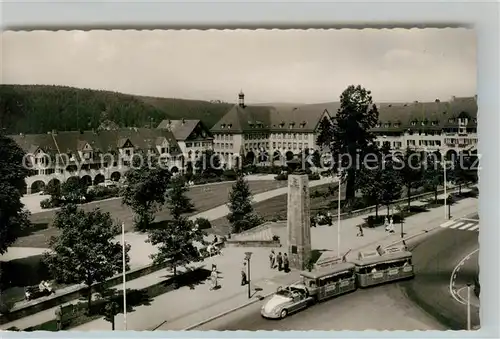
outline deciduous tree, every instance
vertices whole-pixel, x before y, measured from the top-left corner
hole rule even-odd
[[[229,200],[228,205],[230,212],[227,217],[228,221],[231,223],[233,232],[236,233],[255,227],[261,222],[260,218],[254,214],[252,203],[252,195],[248,183],[241,174],[232,186],[232,190],[229,195]]]
[[[190,212],[195,208],[190,198],[186,194],[188,191],[185,181],[182,177],[178,176],[171,179],[171,187],[168,193],[168,199],[167,203],[172,216],[174,219],[178,219],[182,214]]]
[[[438,192],[439,186],[443,185],[444,181],[444,174],[442,165],[435,157],[431,156],[427,156],[423,161],[423,178],[422,176],[424,187],[433,191],[434,193],[434,198],[436,204],[437,202]],[[446,177],[451,176],[449,172]]]
[[[395,158],[397,162],[396,166],[399,170],[399,174],[402,182],[406,190],[407,196],[407,207],[409,211],[411,204],[411,190],[417,187],[421,182],[423,173],[419,155],[416,151],[408,147],[403,155]]]
[[[23,165],[23,160],[25,156],[25,152],[11,139],[3,135],[0,130],[0,255],[5,253],[7,249],[17,238],[22,230],[30,227],[29,214],[24,208],[24,206],[21,202],[21,198],[26,189],[25,178],[34,173],[28,166]]]
[[[211,150],[206,150],[201,153],[200,157],[196,160],[195,165],[195,169],[197,173],[206,178],[216,177],[220,177],[223,172],[223,168],[220,156]]]
[[[123,198],[122,203],[130,207],[135,212],[135,226],[137,230],[146,230],[154,222],[155,214],[165,202],[169,181],[170,183],[171,174],[168,169],[163,166],[159,166],[157,159],[150,158],[148,162],[144,160],[141,167],[137,156],[133,167],[125,173],[125,182],[121,194]]]
[[[197,262],[203,259],[198,249],[197,244],[204,244],[203,231],[196,227],[192,221],[182,216],[180,216],[166,223],[165,228],[150,230],[148,237],[148,242],[157,246],[157,253],[151,254],[154,264],[165,264],[173,270],[174,275],[176,275],[178,267],[187,265],[193,262]]]
[[[378,111],[372,100],[371,92],[360,86],[351,85],[341,94],[340,101],[341,105],[338,111],[332,128],[329,133],[322,136],[321,141],[334,155],[336,160],[340,159],[342,167],[347,170],[342,173],[346,180],[346,203],[352,202],[355,197],[357,168],[355,162],[359,153],[363,156],[366,151],[373,142],[375,137],[371,130],[376,124],[378,120]]]
[[[63,207],[56,214],[53,226],[61,231],[59,236],[51,238],[50,243],[51,252],[44,253],[44,260],[53,276],[60,282],[69,284],[82,283],[87,286],[88,311],[90,311],[92,298],[92,284],[101,283],[118,273],[122,270],[122,245],[113,238],[119,233],[119,227],[113,221],[109,213],[104,213],[98,209],[88,212],[78,209],[75,205],[71,204]],[[125,249],[126,253],[126,264],[129,260],[128,252],[131,246],[127,244]]]

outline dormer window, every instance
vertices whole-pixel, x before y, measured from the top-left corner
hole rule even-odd
[[[295,124],[296,123],[292,122],[290,124],[289,122],[289,127],[290,129],[294,128]]]
[[[232,126],[232,124],[228,124],[227,127],[229,130]]]
[[[397,128],[401,127],[400,126],[400,123],[394,123],[394,127]]]
[[[225,128],[226,126],[226,124],[221,124],[221,128]]]
[[[375,126],[377,128],[381,127],[380,126],[380,124],[378,121]]]
[[[450,123],[454,123],[455,121],[455,119],[451,118],[447,121]]]
[[[477,123],[477,119],[475,118],[472,119],[472,120],[475,125]]]
[[[389,123],[385,123],[384,126],[385,128],[389,128],[391,124]]]
[[[306,124],[305,120],[304,122],[303,120],[300,125],[301,128],[304,128]]]
[[[432,121],[431,124],[432,126],[436,126],[438,122],[436,121]]]
[[[412,121],[411,124],[411,126],[416,126],[416,121]]]

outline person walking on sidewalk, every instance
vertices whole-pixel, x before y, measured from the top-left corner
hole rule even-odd
[[[278,271],[281,271],[282,270],[283,258],[281,252],[279,252],[277,256]]]
[[[212,267],[211,278],[211,285],[210,290],[214,290],[217,289],[218,285],[218,280],[217,282],[218,276],[216,265]]]
[[[395,233],[395,229],[394,227],[393,220],[392,216],[390,216],[389,221],[389,232],[391,233]]]
[[[244,262],[241,271],[241,284],[242,286],[247,284],[247,274],[246,270],[247,270],[246,262]]]
[[[55,311],[56,321],[57,331],[61,331],[62,329],[62,306],[58,306]]]
[[[384,220],[384,228],[386,232],[389,231],[389,223],[387,215]]]
[[[283,260],[284,270],[287,274],[289,271],[289,261],[288,257],[286,253],[284,253]]]
[[[275,265],[275,259],[276,261],[275,254],[274,250],[271,250],[271,252],[269,256],[270,264],[270,268],[273,269]]]
[[[364,235],[363,231],[363,227],[360,223],[360,225],[358,225],[358,232],[356,236],[359,237],[363,237]]]

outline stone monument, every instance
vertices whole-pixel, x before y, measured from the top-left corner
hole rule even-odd
[[[308,175],[289,175],[288,180],[287,230],[288,236],[288,252],[290,267],[297,269],[304,270],[311,251],[310,218],[310,198],[308,180]]]

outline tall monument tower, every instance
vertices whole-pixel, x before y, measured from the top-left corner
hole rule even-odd
[[[288,203],[287,212],[288,252],[290,267],[302,270],[304,270],[311,251],[310,220],[310,198],[308,180],[308,175],[289,175],[288,182]]]

